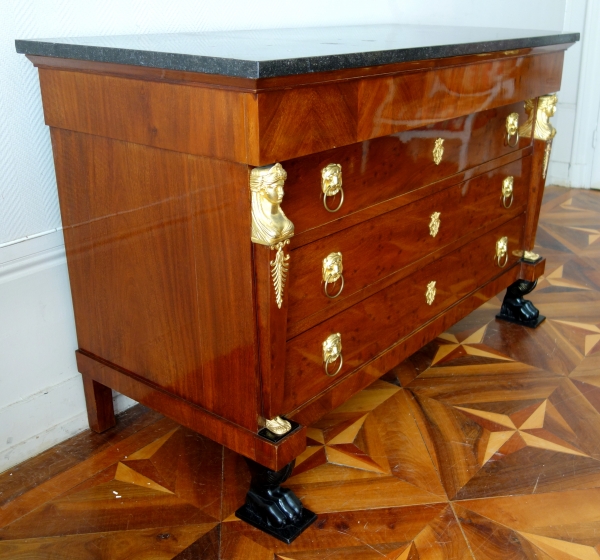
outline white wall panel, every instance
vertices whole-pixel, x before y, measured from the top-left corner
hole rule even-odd
[[[563,85],[559,101],[558,112],[568,115],[557,120],[558,137],[564,137],[558,149],[554,150],[549,171],[548,182],[570,187],[587,188],[600,188],[600,143],[598,139],[598,130],[600,126],[600,75],[598,71],[598,61],[600,57],[600,2],[596,0],[567,0],[564,28],[580,32],[583,40],[566,52]],[[572,118],[570,123],[565,121]]]

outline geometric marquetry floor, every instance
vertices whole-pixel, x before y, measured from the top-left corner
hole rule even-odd
[[[0,476],[0,558],[33,559],[323,560],[510,559],[600,560],[600,192],[547,188],[536,249],[547,258],[546,274],[530,297],[547,319],[536,331],[494,320],[501,299],[490,301],[371,386],[309,428],[308,446],[287,484],[320,519],[291,545],[285,545],[237,520],[233,513],[242,501],[249,482],[245,464],[238,456],[140,406],[121,416],[118,427],[103,435],[83,433]]]

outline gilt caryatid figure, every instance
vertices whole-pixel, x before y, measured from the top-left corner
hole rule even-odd
[[[277,252],[274,260],[270,262],[276,304],[278,308],[282,308],[284,289],[287,277],[290,256],[284,254],[284,248],[294,233],[294,225],[284,214],[280,205],[283,199],[284,191],[283,187],[287,174],[281,165],[277,163],[271,166],[255,168],[251,172],[250,179],[252,218],[252,227],[251,238],[253,242],[268,246]]]
[[[251,238],[253,242],[265,245],[272,246],[292,237],[294,233],[294,225],[284,214],[280,205],[283,199],[284,191],[284,183],[288,175],[281,165],[277,163],[271,166],[255,168],[251,171],[250,180],[250,185],[252,200],[252,229]]]

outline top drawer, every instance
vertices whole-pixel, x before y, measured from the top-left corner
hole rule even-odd
[[[295,226],[295,232],[299,233],[338,219],[378,203],[419,188],[506,154],[527,147],[532,139],[512,136],[507,143],[506,121],[509,114],[518,113],[520,126],[527,120],[523,102],[514,104],[434,124],[430,126],[281,162],[288,175],[285,187],[283,210]],[[322,170],[329,164],[341,164],[344,201],[336,212],[325,210],[322,186]],[[341,203],[341,193],[326,198],[329,208],[333,210]],[[440,163],[434,161],[435,142],[441,148],[436,151]]]

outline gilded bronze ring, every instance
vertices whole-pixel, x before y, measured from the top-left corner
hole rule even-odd
[[[325,361],[324,366],[325,372],[327,376],[332,377],[336,376],[341,370],[343,365],[343,357],[341,353],[338,355],[339,359],[339,364],[337,368],[334,373],[330,373],[329,370],[329,365],[335,362],[336,360],[329,361]]]
[[[503,254],[505,255],[496,255],[496,260],[497,264],[500,268],[504,268],[506,266],[508,259],[508,253]]]
[[[506,129],[507,133],[506,140],[508,147],[516,147],[518,143],[519,139],[519,113],[512,113],[506,117]],[[511,143],[511,139],[513,137],[515,138],[514,143]]]
[[[506,209],[510,208],[512,206],[514,197],[513,193],[511,192],[512,193],[508,196],[503,195],[502,199],[503,205]],[[507,205],[507,201],[508,199],[509,203]]]
[[[502,201],[505,208],[510,208],[513,202],[514,184],[514,176],[506,176],[502,183]],[[507,205],[507,200],[509,202]]]
[[[336,294],[332,295],[328,293],[328,288],[329,284],[332,284],[336,282],[335,280],[331,282],[325,281],[324,286],[324,292],[327,297],[331,299],[334,299],[338,297],[342,292],[344,288],[344,279],[343,275],[339,275],[339,279],[341,279],[341,285],[339,289]]]
[[[519,139],[519,131],[517,130],[515,134],[511,134],[510,132],[507,132],[506,142],[509,147],[515,147],[518,145]],[[514,138],[514,143],[511,143],[511,138]]]
[[[323,202],[325,209],[329,212],[333,213],[338,211],[341,207],[344,201],[344,192],[342,186],[338,186],[334,189],[332,189],[334,192],[329,191],[324,193]],[[335,196],[340,191],[341,195],[340,201],[338,205],[334,210],[330,208],[327,203],[327,196]]]
[[[332,377],[337,375],[341,371],[343,364],[341,334],[339,333],[333,333],[327,337],[322,346],[323,348],[323,356],[324,368],[326,375]],[[335,372],[330,373],[329,366],[337,361],[339,357],[339,364]]]

